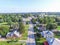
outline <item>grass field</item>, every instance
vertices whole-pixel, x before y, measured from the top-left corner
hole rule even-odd
[[[59,27],[58,25],[57,30],[60,30],[60,26]]]
[[[6,22],[2,22],[4,23],[0,23],[0,25],[4,25],[8,23]]]
[[[46,41],[46,39],[44,38],[36,38],[36,45],[43,45],[44,41]]]
[[[55,38],[60,38],[60,36],[59,35],[55,35]]]
[[[0,45],[26,45],[26,43],[14,42],[10,42],[2,41],[1,43],[0,41]]]

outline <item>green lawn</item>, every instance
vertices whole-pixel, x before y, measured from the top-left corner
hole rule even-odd
[[[26,43],[14,42],[10,42],[2,41],[1,43],[0,41],[0,45],[26,45]]]
[[[60,30],[60,26],[59,27],[58,25],[57,30]]]
[[[47,40],[40,35],[42,34],[37,34],[36,36],[35,34],[36,45],[43,45],[43,43]]]
[[[36,38],[36,45],[43,45],[43,42],[47,40],[46,39],[42,37],[43,38]]]
[[[56,38],[60,38],[60,33],[57,32],[57,34],[55,33],[54,37]]]
[[[4,23],[0,23],[0,25],[3,25],[8,23],[6,22],[2,22]]]
[[[20,40],[26,40],[28,35],[28,31],[29,25],[27,25],[25,26],[26,30],[24,34],[23,32],[21,39],[20,37]]]
[[[55,38],[60,38],[60,36],[59,35],[55,35]]]

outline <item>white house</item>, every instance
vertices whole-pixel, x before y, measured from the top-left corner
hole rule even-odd
[[[60,40],[56,38],[55,38],[52,44],[53,45],[60,45]]]
[[[12,32],[8,32],[6,36],[7,37],[15,37],[13,36],[17,37],[20,37],[20,33],[16,30]]]
[[[0,34],[0,39],[2,37]]]
[[[47,40],[49,45],[60,45],[60,40],[56,38],[49,38],[51,39],[48,38]]]
[[[41,34],[44,38],[53,37],[54,37],[54,36],[53,32],[49,31],[42,31]]]
[[[41,35],[45,38],[46,38],[47,41],[49,45],[60,45],[60,40],[56,38],[54,38],[54,36],[53,32],[49,31],[45,31],[41,32]]]
[[[52,45],[54,41],[54,37],[50,37],[46,38],[46,39],[49,45]]]

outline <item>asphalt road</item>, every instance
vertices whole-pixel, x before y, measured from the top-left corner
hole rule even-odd
[[[30,24],[29,27],[28,34],[27,45],[36,45],[35,41],[34,32],[33,28],[33,24]]]

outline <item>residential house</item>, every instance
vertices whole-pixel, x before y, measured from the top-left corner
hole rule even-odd
[[[41,34],[44,38],[46,38],[47,41],[49,45],[60,45],[60,40],[56,38],[54,38],[54,35],[52,31],[42,31]]]
[[[56,38],[49,38],[51,39],[47,38],[49,39],[47,40],[49,44],[50,45],[60,45],[60,40]]]
[[[22,18],[22,21],[25,26],[26,23],[26,18]]]
[[[38,28],[38,30],[43,31],[47,30],[45,29],[47,28],[43,25],[40,25]]]
[[[54,36],[53,32],[49,31],[42,31],[41,34],[44,38],[54,37]]]
[[[60,40],[56,38],[55,38],[53,43],[51,44],[54,45],[60,45]]]
[[[11,32],[8,32],[6,36],[7,38],[14,37],[20,37],[20,33],[16,30],[15,30]]]
[[[0,39],[2,37],[0,34]]]

